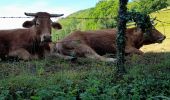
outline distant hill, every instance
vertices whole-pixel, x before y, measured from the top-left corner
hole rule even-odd
[[[58,21],[62,24],[63,28],[63,29],[59,31],[54,31],[53,29],[53,40],[55,41],[64,37],[71,32],[77,30],[95,30],[100,29],[115,28],[117,25],[118,6],[118,0],[102,0],[98,2],[95,7],[91,8],[90,8],[76,12],[63,19],[61,19]],[[128,3],[128,9],[130,10],[143,11],[143,10],[139,9],[142,7],[142,9],[145,8],[144,11],[147,7],[147,10],[149,11],[153,11],[149,9],[148,10],[148,5],[150,8],[152,4],[151,2],[155,2],[151,0],[149,1],[150,4],[144,3],[147,5],[145,5],[146,7],[143,7],[143,5],[140,5],[136,2],[132,2]],[[158,5],[153,7],[159,7],[155,9],[159,9],[164,6],[161,5],[163,4],[156,4]],[[142,0],[146,2],[149,2],[146,0]],[[156,10],[152,8],[153,10],[154,11]],[[170,0],[166,0],[168,1]]]
[[[116,18],[118,14],[118,0],[106,0],[108,1],[103,0],[102,2],[102,0],[98,2],[94,8],[91,8],[79,11],[74,13],[63,19],[61,19],[58,21],[62,24],[63,28],[62,30],[55,32],[57,31],[53,31],[53,33],[55,33],[53,37],[54,39],[52,40],[56,41],[56,40],[64,37],[71,32],[77,30],[93,30],[100,29],[111,28],[116,27]],[[111,18],[109,19],[102,19],[104,18]],[[84,18],[86,19],[81,19]]]

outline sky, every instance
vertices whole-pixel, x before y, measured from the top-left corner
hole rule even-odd
[[[40,12],[47,12],[51,13],[64,14],[64,18],[65,17],[72,13],[80,10],[89,8],[94,7],[99,0],[1,0],[0,7],[0,17],[26,17],[24,14],[24,12],[29,12],[33,13]],[[27,20],[32,20],[29,18],[30,19],[26,18],[19,19],[17,18],[0,18],[0,29],[7,29],[22,28],[22,23]],[[54,19],[53,17],[52,21],[57,20],[56,18]]]

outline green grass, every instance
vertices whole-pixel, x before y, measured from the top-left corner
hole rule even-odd
[[[43,60],[32,61],[28,62],[0,62],[0,100],[5,100],[10,98],[21,99],[28,99],[32,98],[34,100],[39,100],[46,99],[44,100],[50,99],[48,100],[55,99],[67,99],[71,100],[78,99],[86,100],[97,99],[102,100],[123,99],[130,98],[134,100],[141,98],[146,99],[156,98],[156,96],[161,96],[166,98],[170,97],[170,72],[169,74],[170,68],[170,53],[147,53],[142,56],[134,55],[130,57],[126,57],[126,63],[125,65],[128,73],[124,77],[121,81],[115,76],[116,70],[115,64],[111,63],[101,62],[93,60],[80,58],[76,61],[73,62],[53,57],[50,57]]]

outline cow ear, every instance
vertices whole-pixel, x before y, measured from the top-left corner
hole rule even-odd
[[[142,29],[138,27],[137,27],[136,31],[141,33],[142,31]]]
[[[52,22],[52,27],[56,29],[62,29],[62,25],[58,23],[54,22]]]
[[[34,25],[33,21],[25,21],[22,26],[26,28],[29,28],[33,26]]]
[[[142,33],[142,29],[138,27],[137,27],[134,32],[133,34],[136,35],[141,35]]]

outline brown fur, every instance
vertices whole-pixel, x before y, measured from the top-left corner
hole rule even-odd
[[[49,44],[51,41],[51,23],[50,16],[48,13],[44,12],[39,12],[33,20],[34,21],[27,21],[23,23],[23,26],[28,28],[22,29],[3,30],[0,30],[0,57],[3,61],[4,60],[9,57],[19,57],[19,59],[29,60],[30,59],[39,58],[44,57],[46,51],[49,52],[50,50]],[[59,26],[53,26],[59,29],[61,28],[61,26],[58,22],[57,25]]]
[[[104,29],[106,30],[87,31],[76,31],[72,33],[60,41],[57,42],[55,46],[56,52],[64,56],[68,56],[85,57],[107,61],[115,61],[115,59],[108,58],[104,58],[104,57],[100,55],[103,55],[107,53],[111,53],[115,54],[116,52],[116,36],[117,30],[115,29]],[[161,43],[165,38],[166,37],[159,32],[159,31],[154,28],[151,30],[149,30],[149,33],[147,38],[145,38],[145,33],[142,32],[140,28],[130,28],[126,30],[126,40],[125,53],[128,54],[134,54],[132,53],[139,54],[143,54],[143,52],[138,49],[140,48],[144,45],[155,43]]]

